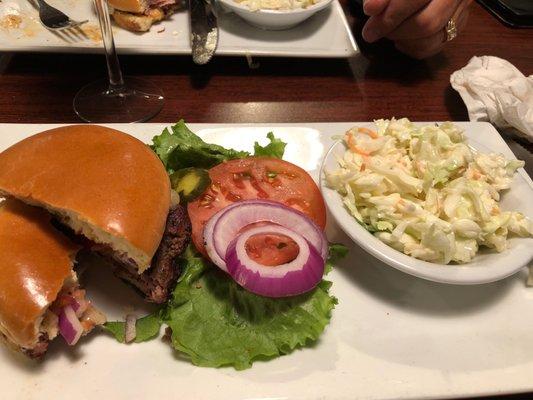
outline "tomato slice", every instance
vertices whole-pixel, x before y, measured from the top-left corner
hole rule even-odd
[[[281,235],[265,234],[267,235],[255,235],[249,238],[245,245],[246,252],[250,258],[260,264],[273,267],[293,261],[299,255],[299,247],[291,238]]]
[[[296,209],[307,215],[320,227],[324,230],[326,223],[326,209],[320,190],[307,172],[294,164],[278,159],[249,157],[249,158],[233,160],[222,163],[210,169],[209,173],[212,183],[206,191],[194,201],[188,204],[188,211],[192,226],[192,238],[196,247],[202,254],[206,255],[203,240],[203,230],[206,223],[213,215],[223,208],[235,202],[253,199],[267,199],[279,202]]]

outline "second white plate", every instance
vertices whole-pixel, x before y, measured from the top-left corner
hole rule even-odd
[[[220,13],[219,18],[220,38],[216,55],[234,56],[238,55],[292,57],[344,58],[352,56],[358,51],[343,11],[338,1],[334,0],[331,6],[314,15],[310,19],[291,29],[283,31],[267,31],[253,27],[233,13]],[[37,10],[26,0],[5,0],[0,3],[0,51],[64,52],[73,53],[99,53],[103,51],[96,17],[90,0],[49,0],[49,3],[62,10],[75,20],[90,20],[83,27],[83,32],[71,32],[57,33],[48,31],[39,24]],[[175,14],[168,20],[153,26],[149,32],[138,34],[114,27],[115,41],[118,52],[125,54],[190,54],[188,12],[184,10]]]

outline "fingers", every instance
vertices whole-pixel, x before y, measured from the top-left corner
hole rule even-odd
[[[405,39],[396,41],[395,45],[398,50],[416,59],[423,59],[439,53],[446,43],[446,37],[444,29],[442,27],[439,31],[428,37],[415,39]],[[466,26],[468,15],[468,10],[464,10],[461,14],[456,17],[456,25],[459,32],[461,32]]]
[[[452,16],[461,0],[433,0],[430,4],[407,19],[395,30],[386,37],[394,41],[406,39],[426,38],[440,31],[445,26],[447,22]]]
[[[364,26],[362,33],[364,39],[368,42],[373,42],[381,38],[386,36],[393,31],[406,19],[428,4],[432,0],[390,0],[383,12],[377,15],[371,16]],[[367,0],[371,2],[376,0]]]
[[[377,15],[382,13],[390,2],[390,0],[364,0],[363,3],[363,10],[366,15],[371,16]]]

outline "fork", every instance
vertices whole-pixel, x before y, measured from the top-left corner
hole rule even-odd
[[[47,28],[53,30],[59,30],[76,27],[81,25],[87,22],[87,20],[81,21],[76,21],[72,20],[66,15],[62,12],[55,8],[51,6],[43,0],[37,0],[39,7],[39,15],[41,23]]]

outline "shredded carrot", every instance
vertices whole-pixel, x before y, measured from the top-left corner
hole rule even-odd
[[[478,180],[481,178],[481,174],[480,173],[476,168],[473,172],[473,178],[474,180]]]
[[[366,164],[364,163],[362,163],[360,168],[360,172],[361,172],[365,171],[366,167]]]
[[[368,128],[362,127],[360,127],[356,130],[360,133],[366,134],[372,138],[372,139],[376,139],[380,136],[376,132]]]
[[[370,155],[371,154],[363,150],[356,146],[354,146],[351,150],[363,156],[367,156],[366,157]]]
[[[346,134],[346,139],[348,146],[351,151],[359,154],[363,156],[368,156],[371,154],[367,152],[366,152],[358,147],[354,142],[354,138],[353,134],[350,132]]]
[[[494,206],[491,211],[491,214],[494,215],[498,215],[500,212],[499,208],[496,206]]]
[[[346,136],[346,141],[348,145],[350,148],[354,146],[355,146],[354,139],[354,137],[352,133],[351,132],[347,132],[345,136]]]

